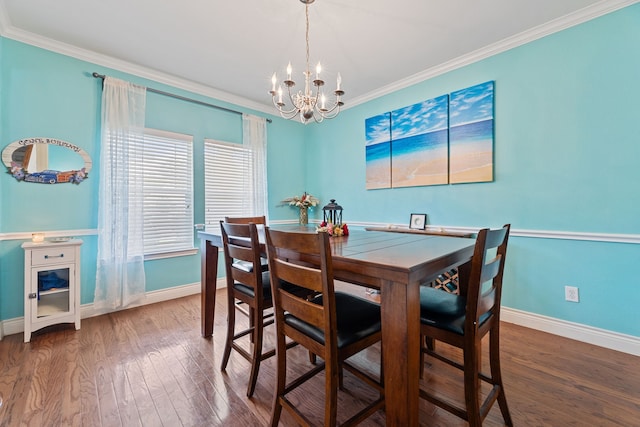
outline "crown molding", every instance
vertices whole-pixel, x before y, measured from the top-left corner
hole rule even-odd
[[[576,12],[549,22],[519,34],[413,75],[351,100],[343,109],[348,109],[399,90],[482,60],[546,36],[585,22],[634,4],[640,0],[604,0]],[[271,106],[243,98],[224,91],[114,58],[36,35],[32,33],[17,29],[12,26],[3,1],[0,1],[0,35],[18,41],[98,65],[134,75],[238,106],[273,115]],[[87,70],[89,76],[94,70]]]
[[[385,86],[359,97],[351,99],[348,106],[342,108],[346,109],[359,105],[427,80],[485,59],[531,42],[552,34],[572,27],[634,4],[640,0],[604,0],[573,13],[546,23],[459,57]]]
[[[4,1],[0,1],[0,36],[4,36],[6,29],[10,27],[10,20],[9,20]]]
[[[101,66],[130,74],[156,82],[228,103],[268,114],[274,114],[269,106],[234,95],[230,93],[155,70],[81,48],[54,40],[7,25],[1,33],[3,37],[67,56]],[[91,76],[92,72],[97,70],[87,70],[87,76]],[[0,29],[2,29],[2,20],[0,20]]]

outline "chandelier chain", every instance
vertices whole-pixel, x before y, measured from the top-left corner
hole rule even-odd
[[[309,39],[309,4],[308,1],[305,5],[306,27],[306,70],[309,74],[310,70],[310,51],[309,44],[310,46]]]

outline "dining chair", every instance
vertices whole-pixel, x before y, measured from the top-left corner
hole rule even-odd
[[[261,252],[256,223],[233,223],[220,221],[225,261],[227,288],[228,315],[227,324],[227,336],[220,370],[225,371],[229,360],[232,348],[251,363],[251,368],[247,393],[248,398],[252,396],[255,389],[261,361],[275,355],[275,349],[262,353],[264,327],[273,323],[273,319],[265,320],[265,310],[272,307],[270,280],[268,270],[262,267],[261,260]],[[249,316],[249,328],[236,332],[236,310],[240,310]],[[252,348],[249,352],[237,341],[241,338],[250,334]],[[244,303],[249,307],[248,311],[243,310],[236,302]]]
[[[337,402],[342,367],[378,391],[378,397],[347,420],[345,424],[357,424],[384,406],[384,391],[380,381],[345,360],[351,356],[381,341],[381,321],[379,305],[349,294],[335,291],[330,243],[328,233],[298,233],[274,230],[266,227],[266,237],[276,328],[276,353],[277,363],[276,382],[270,426],[277,426],[283,407],[292,414],[299,424],[311,425],[308,417],[288,398],[288,394],[302,385],[321,371],[325,370],[324,426],[336,426]],[[287,358],[285,343],[287,338],[298,343],[324,360],[287,384]],[[282,283],[292,283],[319,294],[310,300],[291,294]]]
[[[248,224],[252,223],[262,225],[266,225],[266,216],[262,216],[236,217],[226,216],[225,215],[224,222],[230,223],[243,224]]]
[[[421,318],[421,362],[424,354],[430,355],[463,371],[465,404],[463,409],[460,405],[448,402],[436,394],[433,386],[428,393],[421,385],[420,397],[442,408],[467,421],[471,427],[480,426],[494,403],[497,399],[506,426],[513,426],[507,403],[501,373],[499,348],[500,314],[503,274],[510,228],[510,223],[501,228],[493,230],[485,229],[480,230],[477,236],[473,256],[470,262],[462,265],[458,270],[460,287],[459,295],[424,286],[420,288]],[[434,339],[462,349],[462,361],[445,355],[429,344]],[[481,341],[489,333],[489,355],[490,375],[484,374],[481,369]],[[488,383],[491,389],[481,403],[481,391],[483,382]],[[437,376],[437,370],[432,373]]]
[[[252,223],[257,225],[258,228],[266,226],[266,216],[255,216],[239,217],[235,217],[225,216],[224,220],[226,223],[241,224],[248,224]],[[261,265],[264,272],[268,269],[268,262],[265,257],[261,257]]]

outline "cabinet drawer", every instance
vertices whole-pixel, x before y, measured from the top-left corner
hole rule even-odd
[[[72,262],[75,261],[75,247],[50,248],[39,250],[32,250],[32,266],[52,264]]]

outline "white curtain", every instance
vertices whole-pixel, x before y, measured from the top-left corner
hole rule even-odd
[[[111,310],[123,308],[144,298],[145,288],[143,237],[143,174],[139,172],[142,165],[142,151],[136,141],[141,141],[144,135],[146,88],[106,76],[104,81],[102,101],[102,113],[98,221],[98,253],[96,285],[94,299],[94,305],[97,310]]]
[[[253,199],[252,203],[254,215],[264,215],[268,217],[267,180],[267,138],[266,119],[261,117],[245,114],[243,114],[243,144],[246,148],[250,148],[253,154],[253,182],[252,187],[254,190],[251,195]]]

